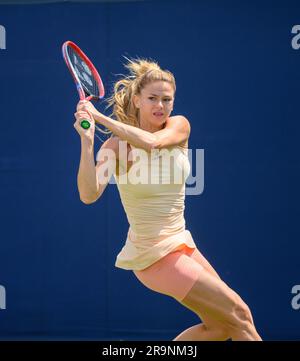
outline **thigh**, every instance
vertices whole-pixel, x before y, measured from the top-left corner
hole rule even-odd
[[[169,254],[142,271],[133,271],[137,278],[147,287],[157,292],[174,297],[178,301],[184,306],[196,313],[208,327],[220,327],[228,317],[227,317],[234,307],[237,295],[223,282],[199,251],[186,247]]]
[[[210,329],[216,329],[220,330],[220,333],[222,333],[222,337],[219,338],[222,339],[228,339],[229,337],[227,333],[227,331],[224,327],[223,323],[205,314],[199,309],[191,310],[197,313],[203,323]],[[197,248],[196,248],[190,253],[190,257],[192,258],[198,263],[203,266],[205,270],[218,279],[222,279],[220,277],[214,268]]]
[[[190,248],[183,248],[170,253],[146,269],[139,271],[134,271],[134,273],[139,280],[147,287],[157,292],[171,296],[178,300],[182,300],[195,283],[203,269],[203,266],[192,259],[190,255],[194,250]]]
[[[199,250],[196,247],[190,255],[195,261],[201,265],[212,275],[218,278],[219,279],[221,279],[217,272],[216,271],[206,258],[205,258]]]
[[[180,302],[183,305],[196,313],[201,318],[203,322],[212,327],[226,327],[235,322],[234,315],[234,311],[236,304],[240,301],[240,297],[220,279],[205,269],[198,275],[198,278],[186,295]]]

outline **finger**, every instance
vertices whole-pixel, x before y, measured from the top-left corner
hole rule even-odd
[[[77,112],[79,115],[85,115],[90,113],[86,110],[81,110]]]
[[[84,109],[84,108],[86,105],[86,101],[79,101],[76,108],[78,112],[78,110],[80,110]]]
[[[79,116],[77,117],[81,116],[85,116],[89,113],[85,111],[79,111],[73,114],[76,116],[74,117]]]
[[[87,112],[81,111],[74,113],[76,119],[80,120],[87,119],[92,119],[91,115]]]
[[[77,107],[81,107],[79,108],[87,106],[89,102],[86,100],[82,100],[78,102]]]

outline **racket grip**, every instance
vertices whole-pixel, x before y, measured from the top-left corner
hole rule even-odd
[[[82,120],[80,124],[83,129],[89,129],[90,127],[90,122],[88,120],[84,119],[85,120]]]
[[[83,119],[80,124],[82,128],[87,130],[88,129],[89,129],[91,124],[90,121],[91,119],[92,121],[93,117],[92,114],[88,111],[87,111],[90,117],[90,120],[87,119]]]

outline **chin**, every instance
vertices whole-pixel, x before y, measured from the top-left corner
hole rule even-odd
[[[166,122],[166,119],[162,119],[161,121],[157,122],[154,123],[153,126],[159,127],[163,126]]]

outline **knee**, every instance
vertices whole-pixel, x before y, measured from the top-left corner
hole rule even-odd
[[[240,299],[236,304],[235,307],[235,312],[238,318],[243,322],[254,324],[253,323],[252,315],[250,309],[246,303]]]
[[[228,329],[234,329],[234,330],[238,329],[247,331],[253,328],[254,324],[253,325],[253,320],[251,312],[247,304],[239,298],[238,298],[233,306],[231,316],[229,322]]]

